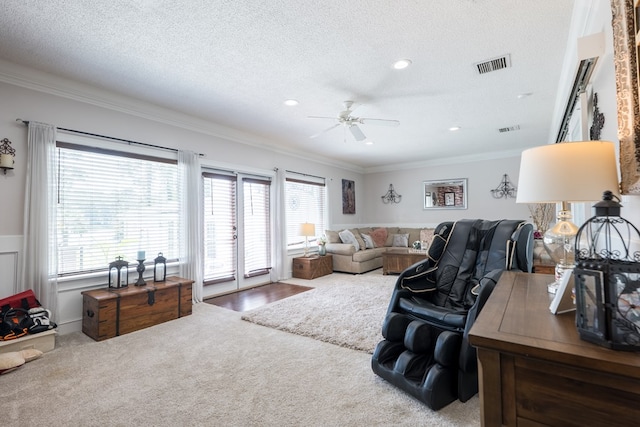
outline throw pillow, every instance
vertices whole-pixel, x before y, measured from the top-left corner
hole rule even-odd
[[[393,235],[393,239],[392,246],[395,247],[408,247],[409,235],[410,234],[395,234]]]
[[[361,234],[362,237],[365,243],[365,248],[367,249],[374,248],[376,247],[372,238],[369,234]]]
[[[357,230],[359,229],[350,229],[350,230],[356,239],[358,243],[360,251],[365,249],[365,244],[364,240],[361,235],[361,233]]]
[[[384,247],[387,239],[387,229],[385,228],[378,228],[371,231],[370,235],[374,242],[376,248],[377,247]]]
[[[338,233],[342,242],[343,243],[352,244],[357,252],[361,249],[358,242],[353,234],[350,230],[344,230]]]

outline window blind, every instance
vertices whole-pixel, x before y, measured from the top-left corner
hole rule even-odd
[[[293,177],[286,177],[286,221],[287,243],[288,247],[302,246],[305,242],[304,236],[300,236],[300,224],[307,222],[315,224],[316,236],[324,235],[326,212],[326,188],[324,182],[315,182]],[[309,242],[316,242],[316,237],[310,237]]]
[[[203,173],[204,205],[204,226],[205,232],[204,241],[205,245],[204,262],[204,278],[206,284],[232,280],[236,278],[237,253],[236,244],[237,233],[236,214],[236,176],[208,173]]]
[[[177,166],[175,162],[147,157],[136,157],[118,151],[94,150],[68,144],[58,144],[58,200],[57,211],[58,269],[59,275],[72,275],[104,270],[118,256],[131,263],[135,263],[138,251],[144,250],[149,261],[162,252],[167,259],[174,260],[178,258],[178,216],[179,212]]]
[[[244,255],[244,273],[245,277],[249,277],[267,273],[271,267],[270,215],[270,181],[245,178],[243,180],[244,208],[243,212],[244,228],[244,242],[245,246]]]

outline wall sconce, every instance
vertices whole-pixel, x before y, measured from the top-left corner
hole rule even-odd
[[[11,146],[11,142],[6,137],[0,141],[0,166],[3,170],[6,176],[7,170],[14,170],[14,165],[15,149]]]
[[[390,184],[387,192],[385,195],[381,196],[382,202],[386,204],[393,203],[400,203],[402,196],[397,193],[394,189],[393,184]]]
[[[497,199],[502,198],[515,198],[517,191],[517,187],[513,186],[507,174],[504,174],[501,183],[496,188],[491,190],[493,197]]]

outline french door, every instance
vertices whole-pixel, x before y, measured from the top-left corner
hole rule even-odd
[[[271,183],[269,178],[219,172],[203,172],[204,203],[204,272],[205,296],[230,292],[270,282],[271,256],[271,230],[270,193]]]

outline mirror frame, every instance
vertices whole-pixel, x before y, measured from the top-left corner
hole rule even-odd
[[[424,180],[422,188],[423,206],[423,210],[446,209],[467,209],[467,178],[460,178],[456,179]]]

